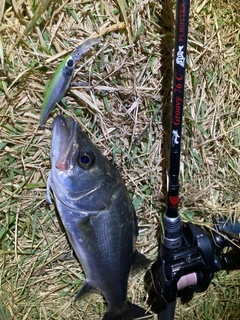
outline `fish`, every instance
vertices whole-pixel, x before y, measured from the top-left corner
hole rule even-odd
[[[127,300],[128,277],[132,268],[147,267],[151,261],[135,249],[135,244],[138,231],[136,214],[126,187],[117,168],[101,152],[92,142],[76,121],[70,117],[66,118],[61,115],[56,115],[52,125],[52,138],[50,154],[51,168],[47,182],[46,201],[52,204],[51,195],[52,191],[56,207],[70,243],[76,254],[85,274],[85,279],[74,300],[78,300],[92,293],[102,293],[108,305],[106,312],[101,320],[128,320],[146,316],[145,309],[132,303]]]
[[[73,52],[66,57],[64,59],[58,67],[54,74],[54,75],[45,93],[41,109],[40,116],[39,125],[42,126],[44,125],[50,113],[58,102],[62,99],[68,89],[72,79],[75,68],[76,62],[80,60],[81,56],[86,52],[93,46],[100,42],[100,38],[92,38],[88,39],[74,49]]]

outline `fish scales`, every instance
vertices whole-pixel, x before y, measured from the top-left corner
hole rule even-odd
[[[112,163],[104,157],[80,128],[79,124],[70,118],[66,119],[62,116],[57,116],[54,121],[52,130],[51,167],[47,185],[47,200],[51,202],[49,193],[52,188],[57,209],[71,244],[83,268],[86,279],[77,294],[76,300],[94,292],[102,293],[107,301],[108,307],[103,319],[115,320],[132,319],[145,315],[145,310],[137,306],[127,302],[127,288],[129,273],[135,262],[135,258],[140,255],[135,248],[137,233],[136,215],[126,188],[119,173]],[[141,256],[147,266],[149,260]]]

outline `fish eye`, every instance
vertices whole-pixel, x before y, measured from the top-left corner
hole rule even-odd
[[[66,62],[63,69],[63,75],[66,77],[71,77],[75,66],[75,61],[70,57]]]
[[[67,66],[71,68],[74,66],[74,61],[71,57],[67,62]]]
[[[79,155],[79,160],[78,158],[79,164],[80,166],[84,168],[88,168],[92,167],[92,166],[94,163],[94,155],[92,153],[88,152],[83,152],[83,153]]]

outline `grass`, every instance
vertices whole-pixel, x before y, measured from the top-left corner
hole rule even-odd
[[[78,64],[74,82],[92,80],[93,89],[73,87],[49,118],[48,125],[59,112],[76,118],[107,157],[115,162],[125,181],[137,212],[139,227],[138,249],[154,260],[157,255],[157,237],[158,219],[164,210],[166,187],[166,158],[168,153],[172,59],[174,20],[174,4],[167,0],[157,1],[84,1],[18,1],[0,0],[0,180],[0,320],[21,319],[100,319],[106,307],[100,296],[93,296],[87,300],[75,303],[73,299],[84,278],[81,267],[74,257],[53,207],[45,204],[45,184],[50,169],[49,152],[51,136],[47,130],[37,130],[41,105],[47,84],[63,57],[83,40],[98,33],[102,35],[102,43],[86,54]],[[236,0],[191,0],[189,34],[180,180],[181,178],[181,202],[179,211],[184,219],[207,225],[213,216],[222,215],[240,218],[240,199],[238,189],[240,179],[239,160],[240,40],[240,9]],[[239,318],[239,272],[235,266],[217,274],[206,292],[195,294],[192,300],[184,304],[178,301],[176,319],[214,319],[230,320]],[[143,272],[130,277],[128,294],[132,301],[147,308]]]

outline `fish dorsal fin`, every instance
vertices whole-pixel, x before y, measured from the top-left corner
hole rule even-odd
[[[74,300],[75,301],[79,300],[89,295],[94,294],[100,294],[100,291],[99,291],[95,288],[87,281],[85,280],[83,284],[80,288],[75,297]]]
[[[138,251],[136,250],[134,254],[135,255],[134,259],[133,266],[132,265],[133,271],[134,271],[148,267],[151,263],[152,261],[146,257]]]

